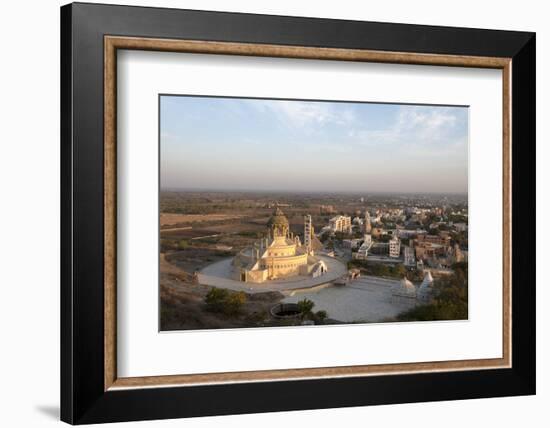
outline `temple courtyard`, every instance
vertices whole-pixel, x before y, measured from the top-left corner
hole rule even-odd
[[[295,292],[283,299],[282,303],[295,303],[305,298],[315,302],[315,310],[325,310],[329,318],[341,322],[378,322],[389,321],[400,313],[412,307],[410,303],[399,302],[392,298],[392,287],[400,282],[395,280],[367,276],[358,278],[346,286],[332,286],[312,292]]]
[[[316,277],[300,275],[270,280],[260,283],[238,281],[234,279],[234,268],[231,257],[212,264],[201,270],[198,275],[198,281],[200,284],[237,291],[243,291],[250,294],[267,292],[272,291],[278,291],[286,294],[296,290],[303,290],[328,286],[333,281],[346,275],[347,269],[344,263],[332,257],[321,255],[316,256],[325,263],[327,267],[327,272],[320,276]]]

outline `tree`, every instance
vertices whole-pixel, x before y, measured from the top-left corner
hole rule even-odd
[[[402,264],[398,264],[392,268],[392,274],[397,277],[401,277],[405,276],[406,272],[406,268]]]
[[[323,324],[325,320],[328,316],[327,312],[323,310],[319,310],[321,311],[317,311],[315,314],[316,323],[321,324]]]
[[[306,298],[302,300],[297,302],[298,310],[299,310],[301,314],[301,318],[303,319],[310,316],[312,314],[312,310],[314,306],[314,302]]]

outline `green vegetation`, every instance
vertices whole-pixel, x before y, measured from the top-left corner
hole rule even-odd
[[[399,315],[397,320],[404,321],[421,321],[468,319],[468,263],[458,263],[453,266],[454,273],[450,278],[440,279],[434,282],[434,290],[435,296],[432,303],[416,307]]]
[[[315,322],[315,324],[323,324],[328,317],[327,311],[321,310],[313,313],[313,309],[315,305],[314,302],[308,299],[304,298],[303,300],[297,302],[298,308],[301,314],[301,320],[311,320]]]
[[[320,310],[315,313],[316,318],[320,321],[318,322],[322,324],[328,316],[327,312],[323,310]]]
[[[172,250],[176,250],[178,249],[178,245],[175,241],[167,239],[161,239],[160,244],[160,253],[165,253]]]
[[[468,216],[464,215],[456,214],[454,215],[450,215],[448,218],[448,220],[454,223],[464,223],[468,224]]]
[[[397,278],[403,278],[407,274],[407,270],[402,264],[398,264],[393,266],[389,266],[381,263],[372,263],[367,261],[357,260],[353,260],[348,263],[348,269],[359,268],[361,272],[367,275]]]
[[[304,298],[303,300],[297,302],[297,305],[299,310],[301,314],[302,319],[306,319],[307,317],[311,316],[313,307],[314,307],[314,302],[308,299]]]
[[[227,290],[213,287],[207,294],[205,298],[205,302],[207,307],[207,310],[233,316],[240,314],[243,306],[247,300],[246,294],[243,292],[232,293]]]

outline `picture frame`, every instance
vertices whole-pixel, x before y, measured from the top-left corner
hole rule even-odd
[[[535,394],[535,33],[213,12],[73,3],[61,9],[61,420],[75,424],[325,408]],[[117,150],[117,50],[131,50],[399,64],[434,65],[502,69],[503,95],[503,292],[503,358],[452,361],[290,369],[125,378],[117,376],[117,296],[116,292],[117,252]]]

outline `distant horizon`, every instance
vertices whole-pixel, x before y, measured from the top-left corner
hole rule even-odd
[[[160,145],[161,189],[187,191],[217,189],[221,191],[246,192],[349,193],[468,194],[468,107],[368,103],[236,98],[160,95]]]
[[[335,191],[313,190],[301,190],[279,189],[272,190],[245,188],[247,189],[234,189],[212,188],[160,188],[160,192],[193,192],[197,193],[204,192],[231,193],[278,193],[299,194],[303,193],[318,194],[329,194],[334,195],[338,194],[349,195],[365,196],[374,194],[379,195],[452,195],[467,196],[469,192],[438,192],[398,191]]]

